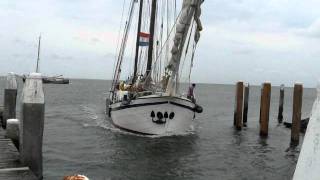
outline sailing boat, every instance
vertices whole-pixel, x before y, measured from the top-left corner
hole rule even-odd
[[[42,79],[43,83],[48,84],[69,84],[69,79],[65,78],[61,75],[57,76],[51,76],[53,77],[42,76]],[[36,73],[39,73],[39,69],[40,55],[41,39],[41,35],[39,36],[38,45],[37,61],[36,66]],[[26,75],[23,75],[23,81],[25,81],[26,77]]]
[[[179,92],[180,74],[181,59],[190,57],[191,61],[191,65],[189,75],[189,84],[195,50],[200,37],[200,32],[203,28],[200,20],[201,6],[204,0],[183,0],[181,10],[178,16],[174,15],[174,19],[171,31],[167,22],[167,35],[165,43],[162,43],[162,36],[160,42],[156,40],[155,27],[160,24],[160,29],[158,34],[162,35],[164,24],[160,22],[156,22],[157,17],[164,18],[156,13],[160,9],[158,4],[161,1],[151,0],[151,13],[149,0],[146,4],[143,0],[140,0],[137,36],[134,63],[134,71],[126,81],[120,81],[120,75],[122,72],[123,59],[135,7],[138,2],[137,0],[132,0],[129,11],[129,16],[125,26],[124,33],[118,56],[116,60],[116,65],[109,97],[107,100],[107,110],[113,124],[117,127],[131,132],[152,135],[175,134],[184,134],[193,130],[193,125],[196,113],[202,113],[202,107],[197,105],[194,99],[188,98]],[[143,20],[146,10],[150,13],[149,28],[149,33],[142,32],[142,23],[149,21]],[[169,3],[177,1],[166,0],[167,4],[166,9],[170,8]],[[191,48],[192,53],[188,57],[187,53]],[[191,36],[194,36],[194,41],[190,42]],[[168,17],[169,13],[167,10],[166,14]],[[192,49],[189,45],[193,43]],[[144,56],[147,62],[145,63]]]

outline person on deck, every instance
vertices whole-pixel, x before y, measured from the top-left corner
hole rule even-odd
[[[189,88],[187,96],[188,100],[189,99],[193,102],[195,102],[196,101],[194,95],[194,90],[196,86],[196,85],[194,82]]]

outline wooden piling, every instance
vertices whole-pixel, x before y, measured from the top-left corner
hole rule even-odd
[[[284,85],[283,83],[280,87],[280,91],[279,102],[278,119],[278,123],[282,123],[283,121],[283,113],[284,97]]]
[[[7,122],[6,137],[11,139],[16,148],[19,150],[19,127],[20,121],[17,119],[8,119]]]
[[[29,77],[27,77],[23,90],[22,95],[21,115],[20,128],[19,126],[20,134],[19,146],[20,154],[20,159],[23,164],[28,166],[33,173],[40,179],[43,177],[42,156],[43,128],[44,128],[44,112],[45,108],[44,103],[44,95],[43,91],[41,74],[37,73],[31,73]]]
[[[244,86],[243,82],[239,81],[236,85],[236,96],[235,103],[234,120],[234,125],[237,130],[241,130],[242,129],[243,107],[243,100],[244,90]]]
[[[3,106],[0,106],[0,122],[2,122],[3,117],[3,113],[4,109]]]
[[[244,90],[244,101],[243,116],[243,126],[246,127],[247,127],[247,120],[248,108],[249,94],[249,90],[250,86],[249,83],[247,83]]]
[[[263,83],[262,87],[260,107],[260,136],[264,137],[268,136],[268,132],[269,116],[270,106],[271,88],[271,83],[267,82],[265,83]]]
[[[291,138],[291,143],[289,143],[293,146],[295,146],[299,144],[300,131],[301,115],[302,103],[303,89],[303,85],[299,83],[297,83],[294,85],[293,104],[293,110],[292,119]]]
[[[6,129],[7,119],[12,119],[16,118],[16,107],[17,89],[17,83],[16,79],[15,74],[11,72],[12,73],[8,73],[6,80],[6,86],[4,92],[4,108],[2,122],[2,126],[5,130]]]

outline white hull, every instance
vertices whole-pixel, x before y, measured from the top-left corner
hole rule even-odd
[[[187,99],[178,97],[162,96],[151,95],[135,99],[130,101],[127,105],[122,102],[115,103],[110,105],[111,115],[112,121],[114,125],[120,128],[130,131],[145,134],[159,135],[166,134],[184,134],[190,132],[193,128],[193,123],[195,112],[194,113],[195,104]],[[163,116],[160,122],[159,118],[159,111]],[[152,118],[152,110],[154,113],[154,118]],[[174,112],[174,116],[172,116]]]

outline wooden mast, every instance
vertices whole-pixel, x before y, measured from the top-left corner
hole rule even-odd
[[[141,24],[142,16],[143,4],[143,0],[140,0],[139,16],[138,25],[137,33],[136,46],[135,59],[134,63],[134,67],[133,82],[131,83],[135,83],[135,82],[137,78],[137,68],[139,53],[139,41],[140,37],[139,34],[141,31]]]
[[[152,0],[151,16],[150,23],[150,34],[148,54],[148,58],[146,72],[146,77],[150,74],[152,66],[153,49],[154,38],[155,22],[156,14],[157,0]]]
[[[39,37],[38,47],[38,51],[37,62],[36,69],[36,73],[39,73],[39,64],[40,56],[40,52],[41,38],[41,34]]]

